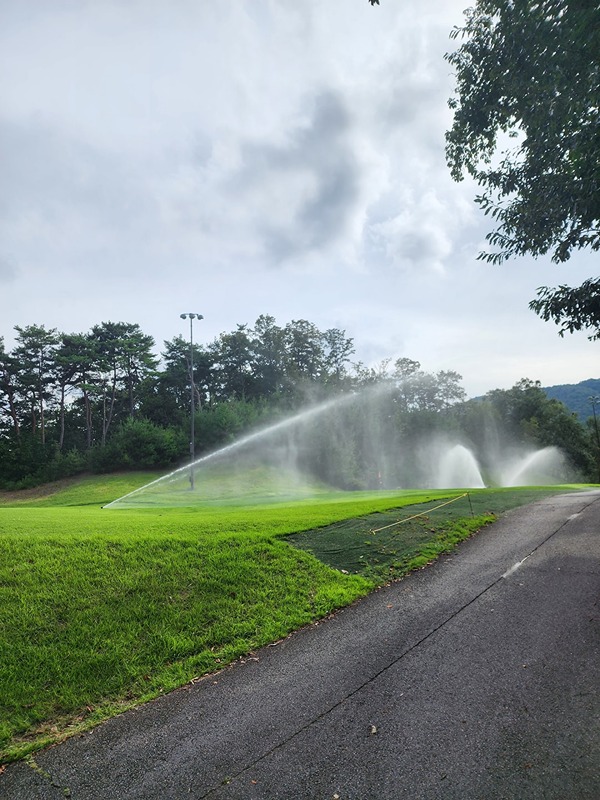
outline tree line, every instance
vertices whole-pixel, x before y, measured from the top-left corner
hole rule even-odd
[[[85,333],[63,333],[38,324],[15,328],[15,345],[9,352],[0,338],[0,488],[19,488],[83,472],[149,468],[165,469],[182,463],[189,453],[190,415],[193,395],[196,455],[216,449],[249,430],[282,418],[307,405],[345,394],[358,395],[369,387],[385,387],[378,396],[376,412],[369,411],[389,441],[395,437],[403,447],[423,431],[437,429],[460,430],[465,437],[476,438],[482,402],[467,401],[460,375],[453,371],[425,372],[418,361],[407,358],[383,361],[374,368],[351,360],[355,352],[353,339],[337,328],[322,330],[308,320],[293,320],[280,327],[271,315],[261,315],[252,326],[243,323],[206,345],[192,345],[180,335],[165,343],[159,357],[155,353],[155,341],[135,323],[101,322]],[[560,403],[548,400],[538,384],[527,382],[514,389],[517,398],[527,398],[515,412],[513,395],[496,389],[485,397],[495,416],[522,440],[563,446],[582,475],[592,476],[596,459],[593,437]],[[341,485],[355,485],[365,470],[357,465],[367,449],[359,420],[366,411],[355,404],[346,411],[344,437],[346,467],[332,470],[332,452],[341,448],[341,433],[335,442],[323,430],[313,448],[323,454],[312,466]],[[325,441],[330,441],[330,452],[323,451]]]

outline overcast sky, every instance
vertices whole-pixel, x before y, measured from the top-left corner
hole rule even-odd
[[[189,330],[178,314],[190,311],[204,314],[194,334],[201,343],[267,313],[281,325],[293,319],[308,319],[322,329],[339,327],[355,340],[357,359],[371,366],[385,358],[409,357],[428,371],[458,370],[469,395],[511,386],[523,376],[551,385],[599,377],[599,348],[582,333],[560,338],[554,325],[542,321],[527,308],[539,285],[576,284],[597,274],[596,258],[582,252],[564,266],[522,258],[497,268],[475,260],[484,243],[487,222],[473,202],[475,186],[451,181],[444,159],[444,133],[452,120],[446,103],[454,83],[443,53],[456,47],[447,37],[453,26],[461,24],[467,0],[382,0],[379,7],[355,0],[0,0],[0,335],[12,347],[15,325],[39,324],[77,333],[105,320],[133,322],[161,343]]]

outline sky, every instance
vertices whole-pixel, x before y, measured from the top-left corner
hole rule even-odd
[[[490,225],[473,201],[478,189],[470,181],[452,182],[444,157],[444,134],[451,124],[452,73],[443,55],[457,46],[448,34],[463,22],[467,0],[384,0],[373,8],[367,0],[25,0],[0,0],[0,335],[9,349],[14,343],[14,326],[37,324],[67,332],[83,332],[106,320],[136,323],[155,339],[158,354],[165,340],[190,333],[182,312],[203,313],[193,338],[202,344],[268,313],[281,325],[305,318],[322,329],[339,328],[355,341],[354,360],[369,366],[403,357],[419,361],[425,371],[456,370],[469,396],[511,386],[524,376],[548,386],[599,377],[599,346],[580,333],[559,338],[555,324],[544,322],[527,308],[540,286],[576,285],[597,274],[596,258],[582,251],[560,267],[545,259],[519,258],[497,267],[477,260]]]

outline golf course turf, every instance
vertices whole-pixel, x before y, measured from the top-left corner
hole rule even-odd
[[[134,474],[82,479],[34,491],[0,495],[0,763],[11,761],[225,665],[363,596],[376,586],[432,561],[507,509],[571,487],[524,489],[341,493],[323,491],[312,498],[262,503],[257,495],[249,505],[207,504],[173,507],[106,509],[101,506],[154,478],[151,474]]]

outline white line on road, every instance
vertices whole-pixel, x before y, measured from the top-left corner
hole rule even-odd
[[[517,570],[524,562],[530,556],[526,556],[526,557],[512,566],[501,576],[502,578],[506,578]]]

